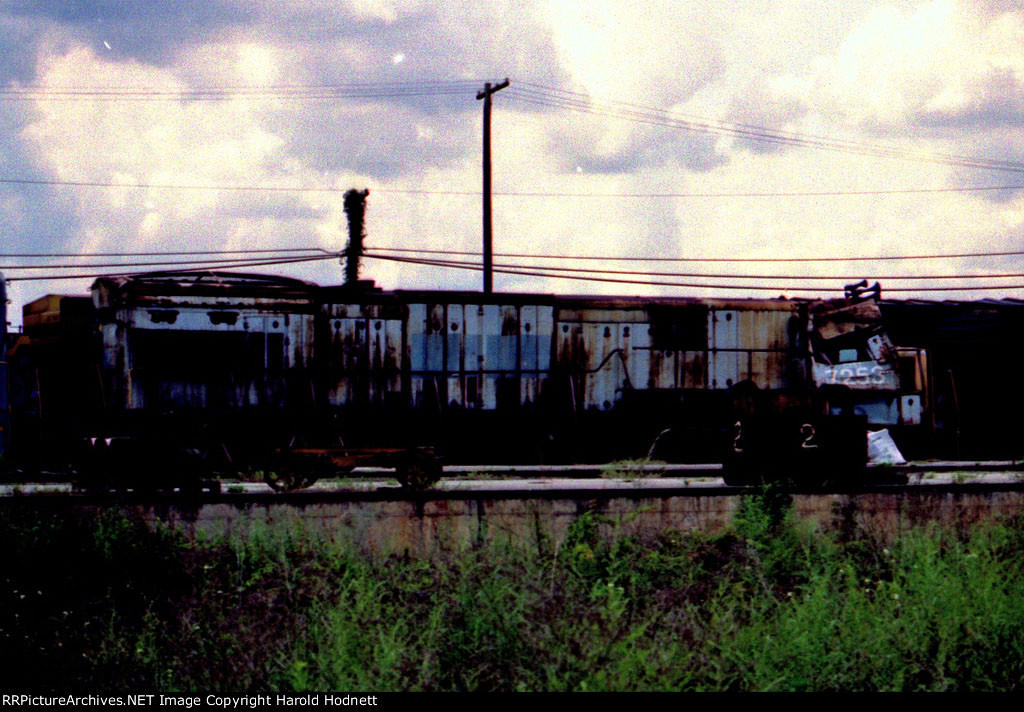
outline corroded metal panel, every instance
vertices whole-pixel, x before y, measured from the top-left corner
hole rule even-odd
[[[593,322],[616,323],[643,323],[648,321],[648,315],[646,310],[642,308],[620,308],[584,307],[578,308],[563,308],[559,310],[559,320],[563,322]],[[593,302],[598,303],[600,298],[594,298]]]
[[[560,376],[556,385],[559,400],[565,398],[571,409],[575,411],[582,408],[584,372],[586,368],[587,356],[583,338],[583,325],[579,323],[565,322],[560,312],[554,327],[553,348],[553,368],[559,372]]]
[[[708,353],[704,351],[685,351],[678,353],[677,357],[680,367],[677,373],[677,379],[678,387],[686,389],[703,389],[708,387]]]
[[[923,406],[921,396],[916,395],[904,395],[900,397],[900,421],[902,425],[921,425],[923,421]]]
[[[410,394],[412,406],[420,406],[423,399],[423,374],[428,360],[427,349],[427,337],[426,330],[428,322],[427,315],[427,306],[423,304],[410,304],[408,309],[407,336],[408,362],[411,376],[410,381],[411,390]]]
[[[710,387],[716,389],[728,388],[742,379],[741,372],[741,355],[739,351],[739,325],[738,312],[730,310],[709,310],[708,317],[709,352],[708,367]]]
[[[409,309],[408,332],[409,337],[411,392],[413,408],[438,408],[442,398],[441,386],[443,382],[445,342],[445,310],[443,304],[410,304]]]
[[[464,404],[466,408],[477,409],[484,407],[482,371],[484,367],[484,307],[477,305],[467,304],[464,308]]]
[[[299,373],[314,359],[315,321],[312,314],[283,309],[276,301],[254,299],[220,300],[179,295],[172,303],[140,304],[142,300],[126,301],[103,323],[105,366],[114,374],[111,397],[127,409],[170,408],[241,408],[255,406],[283,407],[286,397],[285,372],[292,373],[295,387],[310,391],[302,396],[312,398],[312,384]]]
[[[538,370],[544,373],[550,371],[552,363],[553,336],[555,328],[554,308],[549,306],[539,306],[537,315],[538,355]]]
[[[750,349],[744,367],[741,359],[741,367],[744,371],[742,377],[751,380],[762,389],[779,389],[786,386],[785,373],[787,354],[790,350],[790,323],[791,313],[783,310],[753,310],[740,313],[739,339],[741,344]]]
[[[376,318],[368,321],[369,354],[371,373],[369,381],[370,389],[370,403],[379,406],[385,406],[400,398],[402,391],[402,382],[401,378],[403,331],[404,322],[399,319],[388,319]]]
[[[329,363],[329,374],[327,388],[327,397],[329,405],[340,406],[355,404],[366,400],[366,378],[369,370],[366,328],[366,320],[361,318],[332,319],[330,324]]]
[[[866,417],[868,425],[881,425],[894,426],[900,424],[899,398],[879,398],[881,399],[863,403],[854,403],[853,408],[854,414]],[[841,415],[842,407],[831,407],[830,412],[835,415]]]
[[[586,367],[587,372],[584,388],[584,409],[610,410],[615,403],[623,381],[621,360],[617,356],[621,351],[618,325],[614,323],[584,323],[582,334],[588,356]]]
[[[449,304],[447,308],[447,349],[446,360],[447,382],[447,398],[448,406],[454,408],[460,408],[465,406],[464,384],[465,356],[465,307],[461,304]]]
[[[660,353],[652,351],[650,329],[644,313],[632,309],[624,313],[611,310],[580,310],[569,311],[568,315],[581,321],[566,321],[560,311],[554,339],[554,348],[559,368],[570,375],[571,400],[574,408],[592,410],[610,410],[621,400],[626,389],[630,387],[645,389],[664,381],[665,372]],[[627,321],[624,316],[635,317],[637,321]]]
[[[519,399],[521,405],[528,406],[535,404],[538,400],[540,383],[539,368],[539,356],[540,340],[538,335],[539,321],[539,312],[544,308],[530,305],[523,305],[520,310],[519,328],[520,366],[520,390]],[[545,347],[550,348],[550,339]]]
[[[500,335],[498,341],[498,374],[495,381],[496,408],[506,410],[519,407],[522,401],[521,394],[520,361],[520,306],[504,305],[500,309]]]
[[[620,331],[620,341],[630,385],[634,388],[641,389],[646,388],[649,377],[650,363],[650,329],[646,323],[632,323],[622,325]]]
[[[520,329],[521,351],[524,355],[521,359],[521,402],[525,407],[538,403],[541,393],[550,374],[551,364],[551,351],[553,347],[554,317],[554,309],[549,306],[523,307],[521,312]]]
[[[481,363],[482,381],[482,408],[486,410],[494,410],[497,405],[497,387],[500,376],[500,368],[502,348],[502,309],[499,305],[488,304],[482,306],[483,314],[482,320],[483,342],[483,359]]]
[[[652,348],[648,353],[649,367],[647,383],[650,389],[671,389],[679,387],[679,380],[677,372],[677,352],[673,350]]]
[[[706,357],[707,387],[714,389],[726,389],[743,380],[750,380],[762,389],[777,389],[785,386],[785,367],[787,350],[789,346],[789,323],[791,312],[784,310],[708,310],[708,352]],[[696,377],[698,364],[691,365],[690,373]]]

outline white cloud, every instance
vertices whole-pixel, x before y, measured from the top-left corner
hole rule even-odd
[[[405,81],[510,76],[516,89],[526,80],[594,96],[700,116],[934,152],[969,153],[1023,161],[1024,13],[995,11],[996,5],[939,1],[910,3],[739,2],[726,4],[634,3],[463,3],[444,6],[365,0],[352,4],[266,4],[259,13],[217,18],[216,32],[193,28],[180,41],[164,27],[158,39],[173,49],[134,56],[121,47],[131,28],[122,28],[111,53],[53,21],[25,52],[38,54],[36,83],[48,87],[81,85],[173,90],[220,86]],[[389,192],[390,188],[432,191],[476,190],[480,184],[480,108],[473,85],[458,97],[316,101],[37,102],[0,155],[19,157],[39,177],[67,180],[192,184],[369,187],[368,245],[479,250],[480,197]],[[1017,245],[1024,220],[1024,198],[1012,195],[948,194],[877,197],[647,199],[637,198],[495,198],[495,241],[499,251],[728,257],[908,253]],[[519,102],[509,92],[494,99],[495,190],[585,193],[708,193],[937,187],[1014,178],[953,167],[764,145]],[[346,239],[340,192],[294,194],[80,188],[66,191],[68,219],[54,207],[52,243],[73,249],[270,247],[314,244],[340,250]],[[363,272],[388,287],[479,287],[479,274],[370,261]],[[570,292],[709,293],[702,291],[497,276],[498,287]],[[6,226],[26,225],[37,204],[23,193],[0,192],[0,216]],[[277,270],[327,283],[340,280],[340,266],[333,264]],[[839,268],[827,263],[789,269],[795,275],[836,273]],[[935,265],[899,263],[886,269],[924,273]],[[689,266],[706,272],[741,271],[736,265]],[[871,276],[866,265],[850,265],[851,275]]]

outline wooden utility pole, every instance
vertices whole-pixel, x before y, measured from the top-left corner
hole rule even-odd
[[[483,249],[483,291],[488,294],[493,292],[492,220],[491,189],[491,115],[492,95],[497,92],[509,86],[508,78],[494,86],[490,82],[484,84],[484,89],[477,94],[477,100],[483,100]]]

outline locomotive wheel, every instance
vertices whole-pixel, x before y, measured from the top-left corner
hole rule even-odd
[[[264,480],[275,492],[284,492],[302,489],[310,486],[316,482],[319,477],[311,472],[316,468],[304,466],[304,463],[297,463],[291,451],[297,447],[304,447],[305,439],[300,435],[296,433],[288,436],[285,446],[274,452],[269,461],[269,469],[264,470]]]
[[[303,489],[312,485],[316,482],[318,478],[312,475],[283,468],[265,471],[264,476],[264,480],[274,491],[283,492]]]
[[[437,483],[441,478],[443,469],[439,458],[426,454],[417,454],[407,461],[396,466],[396,477],[403,488],[416,490],[425,489]]]
[[[738,467],[734,466],[724,466],[722,472],[722,477],[725,484],[733,487],[750,485],[752,480],[749,474]]]
[[[733,472],[722,473],[725,486],[736,487],[746,486],[748,483],[744,477]]]

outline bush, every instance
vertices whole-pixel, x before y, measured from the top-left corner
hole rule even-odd
[[[0,624],[5,689],[36,690],[155,688],[162,691],[212,689],[228,691],[319,690],[1015,690],[1024,676],[1024,529],[1020,521],[978,527],[961,538],[933,528],[914,529],[887,545],[852,527],[829,537],[794,524],[787,495],[776,489],[745,499],[730,530],[718,536],[668,531],[650,541],[619,535],[616,523],[591,512],[579,516],[557,547],[539,538],[537,545],[493,544],[436,552],[430,559],[370,555],[317,538],[295,523],[255,529],[245,537],[196,545],[113,510],[74,520],[6,510],[0,519],[0,543],[6,556]]]

